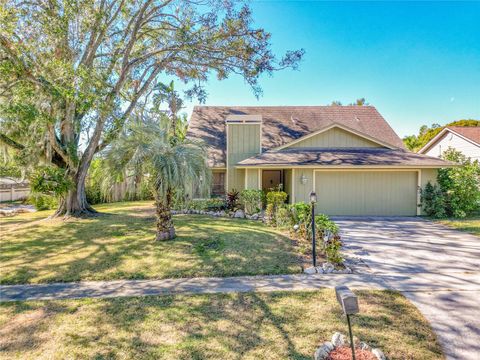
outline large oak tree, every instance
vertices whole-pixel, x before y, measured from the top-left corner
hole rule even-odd
[[[222,80],[233,74],[240,74],[257,94],[261,91],[258,81],[261,74],[289,67],[295,68],[303,54],[303,50],[288,52],[278,60],[270,50],[270,33],[253,26],[249,5],[238,1],[220,0],[0,0],[0,141],[32,157],[42,156],[46,160],[65,170],[73,185],[62,201],[56,214],[73,216],[89,214],[94,211],[87,203],[85,193],[85,178],[93,156],[106,147],[120,134],[125,122],[137,105],[162,78],[174,77],[192,85],[188,93],[201,98],[205,96],[202,85],[212,73]]]

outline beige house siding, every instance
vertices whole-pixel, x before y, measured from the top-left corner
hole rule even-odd
[[[313,178],[313,169],[303,168],[305,169],[299,168],[295,168],[294,171],[293,183],[292,186],[294,190],[293,193],[293,202],[309,202],[309,196],[310,192],[314,189]],[[304,185],[301,181],[303,174],[306,178],[306,182]]]
[[[433,184],[437,184],[437,179],[438,169],[422,169],[421,172],[421,187],[424,188],[426,184],[430,181]]]
[[[240,161],[260,153],[260,130],[261,124],[257,123],[253,124],[242,124],[228,123],[227,128],[227,191],[234,189],[241,191],[245,188],[245,170],[241,169],[235,169],[234,165]]]
[[[318,202],[316,207],[317,211],[330,215],[395,216],[413,216],[417,214],[417,195],[418,171],[393,171],[315,171],[315,185]]]
[[[246,169],[245,172],[245,189],[259,189],[261,186],[259,176],[259,170],[257,169]]]
[[[297,148],[337,148],[345,148],[368,147],[382,147],[381,145],[342,129],[338,128],[334,128],[307,138],[287,147],[292,149]]]

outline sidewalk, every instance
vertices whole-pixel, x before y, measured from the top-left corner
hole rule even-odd
[[[332,288],[338,285],[345,285],[355,289],[382,289],[389,288],[387,284],[381,277],[368,274],[325,274],[307,275],[300,274],[296,275],[256,276],[217,278],[188,278],[153,280],[128,280],[41,284],[35,285],[6,285],[0,286],[0,301],[46,300],[51,299],[105,298],[114,297],[183,294],[225,293],[234,292],[263,292],[313,290],[324,288]]]

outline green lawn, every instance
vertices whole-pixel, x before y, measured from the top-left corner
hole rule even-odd
[[[289,238],[267,227],[260,222],[194,215],[189,216],[179,215],[174,218],[178,237],[174,240],[163,242],[155,242],[155,222],[152,202],[131,202],[100,205],[95,207],[104,214],[94,218],[64,221],[60,219],[44,220],[51,212],[40,212],[1,219],[0,272],[2,284],[61,282],[91,280],[162,278],[297,273],[302,270],[295,250]]]
[[[480,214],[475,216],[469,217],[465,219],[456,219],[440,220],[439,222],[445,225],[455,228],[455,229],[471,233],[475,235],[480,236]]]
[[[313,292],[225,294],[131,298],[6,303],[0,304],[0,358],[8,359],[189,359],[311,359],[316,348],[336,331],[348,332],[332,289]],[[353,331],[358,338],[382,349],[390,359],[442,359],[441,350],[428,323],[411,303],[398,293],[387,291],[358,291],[361,314],[353,317]]]

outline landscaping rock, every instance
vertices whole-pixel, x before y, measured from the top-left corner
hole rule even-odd
[[[334,270],[335,269],[333,264],[332,264],[328,262],[327,262],[322,265],[323,271],[325,273],[332,273]]]
[[[245,218],[245,214],[244,211],[239,209],[240,210],[235,211],[234,216],[232,217],[237,218]]]
[[[346,336],[338,332],[336,332],[332,337],[331,343],[336,347],[344,346],[346,343]]]
[[[314,269],[316,269],[317,273],[322,274],[324,273],[323,268],[320,266],[318,266]]]
[[[353,272],[351,268],[346,267],[343,269],[335,269],[331,272],[333,273],[340,274],[349,274],[353,273]]]
[[[380,349],[376,348],[375,347],[372,351],[372,352],[376,357],[379,360],[386,360],[386,358],[382,351]]]
[[[330,342],[326,342],[316,350],[314,356],[314,360],[323,360],[327,359],[329,354],[334,348],[333,344]]]
[[[367,343],[363,342],[361,342],[360,345],[360,349],[370,351],[371,349],[371,348]]]
[[[253,214],[251,217],[252,220],[258,220],[259,218],[259,214]]]
[[[317,273],[317,269],[314,267],[311,267],[304,269],[304,273],[307,274],[313,274]]]
[[[356,347],[360,347],[360,343],[361,344],[360,340],[357,336],[353,336],[353,340],[355,348]],[[348,343],[349,344],[350,344],[349,340]]]
[[[15,216],[19,214],[24,213],[36,212],[36,209],[31,205],[15,205],[11,206],[8,206],[10,207],[0,209],[0,217],[2,217]]]

